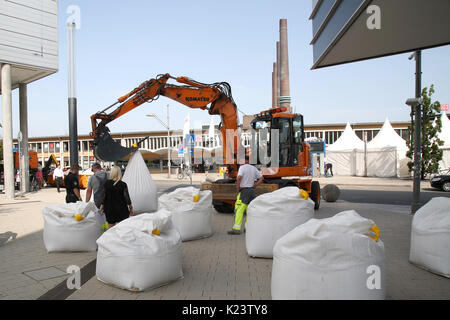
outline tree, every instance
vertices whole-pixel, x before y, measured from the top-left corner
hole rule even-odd
[[[431,96],[435,93],[434,85],[431,85],[429,89],[425,87],[422,91],[422,97],[424,101],[422,108],[422,149],[421,178],[424,179],[427,174],[431,174],[437,172],[439,168],[439,163],[442,159],[443,151],[439,148],[445,143],[438,138],[438,133],[441,133],[442,124],[439,116],[441,103],[437,101],[432,102]],[[407,141],[409,148],[407,155],[410,159],[413,159],[414,149],[413,139],[414,135],[414,126],[409,126],[410,135]],[[413,162],[409,162],[408,165],[410,171],[412,171],[414,166]]]

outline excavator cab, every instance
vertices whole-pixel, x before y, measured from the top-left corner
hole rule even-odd
[[[274,159],[278,159],[278,164],[273,164],[264,159],[259,158],[265,152],[258,152],[258,165],[267,166],[274,166],[282,168],[290,168],[299,166],[299,156],[304,152],[304,133],[303,116],[299,114],[295,114],[285,113],[286,108],[279,108],[271,110],[265,111],[255,116],[255,118],[250,125],[256,134],[256,144],[257,150],[267,150],[267,157]],[[278,139],[278,155],[272,157],[271,151],[273,143],[272,139]],[[273,129],[278,130],[278,134],[272,135]]]

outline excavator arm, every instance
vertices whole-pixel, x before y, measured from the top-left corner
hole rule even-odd
[[[92,131],[91,136],[94,140],[94,153],[97,159],[105,161],[115,161],[120,160],[129,154],[137,150],[138,147],[126,148],[114,141],[106,125],[143,104],[157,100],[161,95],[176,101],[193,109],[197,109],[208,110],[211,115],[220,115],[222,122],[221,130],[224,150],[224,157],[228,153],[226,139],[226,129],[237,130],[238,126],[238,119],[237,108],[231,93],[231,88],[228,83],[223,82],[219,83],[207,84],[201,83],[185,77],[181,77],[175,78],[168,74],[164,74],[143,83],[138,87],[127,94],[119,98],[114,104],[103,110],[91,116]],[[237,150],[239,137],[234,134],[234,150]],[[183,85],[176,85],[167,83],[171,79]],[[233,172],[237,163],[233,163],[229,169]],[[107,112],[115,107],[115,109],[109,113]],[[234,153],[231,159],[236,159]]]

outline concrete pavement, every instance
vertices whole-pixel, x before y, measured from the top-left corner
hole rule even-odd
[[[4,196],[0,195],[0,299],[35,299],[55,286],[63,280],[65,275],[39,281],[26,274],[32,271],[45,272],[47,268],[53,268],[48,276],[44,274],[44,278],[63,274],[70,265],[83,266],[96,257],[96,253],[67,253],[47,254],[43,242],[43,220],[41,212],[44,207],[54,203],[60,203],[64,201],[65,193],[57,194],[56,189],[46,189],[37,193],[27,194],[25,198],[19,198],[15,200],[6,200]]]
[[[215,213],[213,217],[214,234],[211,238],[183,243],[183,261],[184,279],[158,289],[141,293],[132,293],[103,284],[94,277],[85,283],[80,290],[70,295],[67,299],[229,299],[233,300],[252,299],[270,299],[270,286],[272,259],[253,259],[247,256],[245,248],[245,236],[230,236],[225,233],[232,224],[232,216]],[[61,274],[70,265],[84,266],[95,259],[96,253],[46,254],[42,238],[43,221],[41,214],[42,208],[49,204],[63,201],[65,194],[57,194],[55,189],[44,189],[37,193],[28,195],[26,200],[6,200],[0,196],[0,299],[36,299],[66,279],[67,275]],[[387,266],[387,299],[450,299],[450,280],[415,267],[408,262],[411,218],[409,214],[409,206],[376,205],[355,203],[341,201],[334,204],[323,203],[321,209],[315,214],[317,218],[329,217],[341,211],[352,209],[356,210],[363,216],[373,219],[381,229],[381,236],[386,248]],[[60,270],[59,276],[49,279],[35,280],[26,272],[52,267]],[[165,188],[169,183],[164,183]]]
[[[335,184],[339,186],[366,186],[389,187],[408,187],[412,188],[414,182],[410,179],[385,178],[367,177],[341,176],[336,176],[328,178],[323,177],[312,178],[320,183],[320,184],[324,186],[328,184]],[[194,173],[191,180],[196,184],[204,182],[207,180],[214,181],[223,177],[216,173],[204,174],[206,173]],[[177,182],[181,184],[185,184],[190,182],[190,178],[185,178],[182,180],[178,180],[176,175],[172,174],[170,179],[167,178],[167,172],[162,174],[152,174],[153,179],[156,181],[166,181]],[[423,189],[431,187],[429,181],[422,181],[421,185]]]

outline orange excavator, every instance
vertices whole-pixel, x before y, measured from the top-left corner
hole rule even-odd
[[[219,180],[214,183],[204,183],[201,188],[211,190],[213,195],[213,204],[218,212],[233,212],[237,192],[234,184],[239,167],[239,151],[241,147],[241,138],[239,132],[239,124],[238,109],[233,99],[230,85],[225,82],[221,82],[209,84],[201,83],[186,77],[173,77],[167,73],[145,82],[127,94],[119,98],[115,103],[103,110],[91,116],[93,145],[96,158],[103,161],[117,161],[138,150],[138,145],[127,148],[114,141],[107,126],[111,122],[132,110],[145,103],[155,101],[161,96],[169,98],[194,109],[208,110],[210,115],[220,115],[221,119],[220,129],[222,138],[223,154],[223,162],[228,167],[226,179]],[[303,116],[299,114],[286,113],[286,108],[277,108],[264,111],[256,115],[251,123],[251,128],[258,136],[261,129],[269,132],[264,139],[256,139],[255,150],[267,148],[269,154],[275,138],[279,149],[275,151],[276,155],[268,155],[276,159],[278,163],[274,165],[255,156],[259,164],[266,163],[260,166],[264,177],[264,182],[256,190],[257,195],[288,186],[296,186],[307,191],[314,202],[317,210],[320,205],[320,184],[307,177],[310,173],[310,159],[309,146],[304,140]],[[168,80],[175,80],[178,84],[169,84]],[[278,134],[270,134],[275,130]]]

